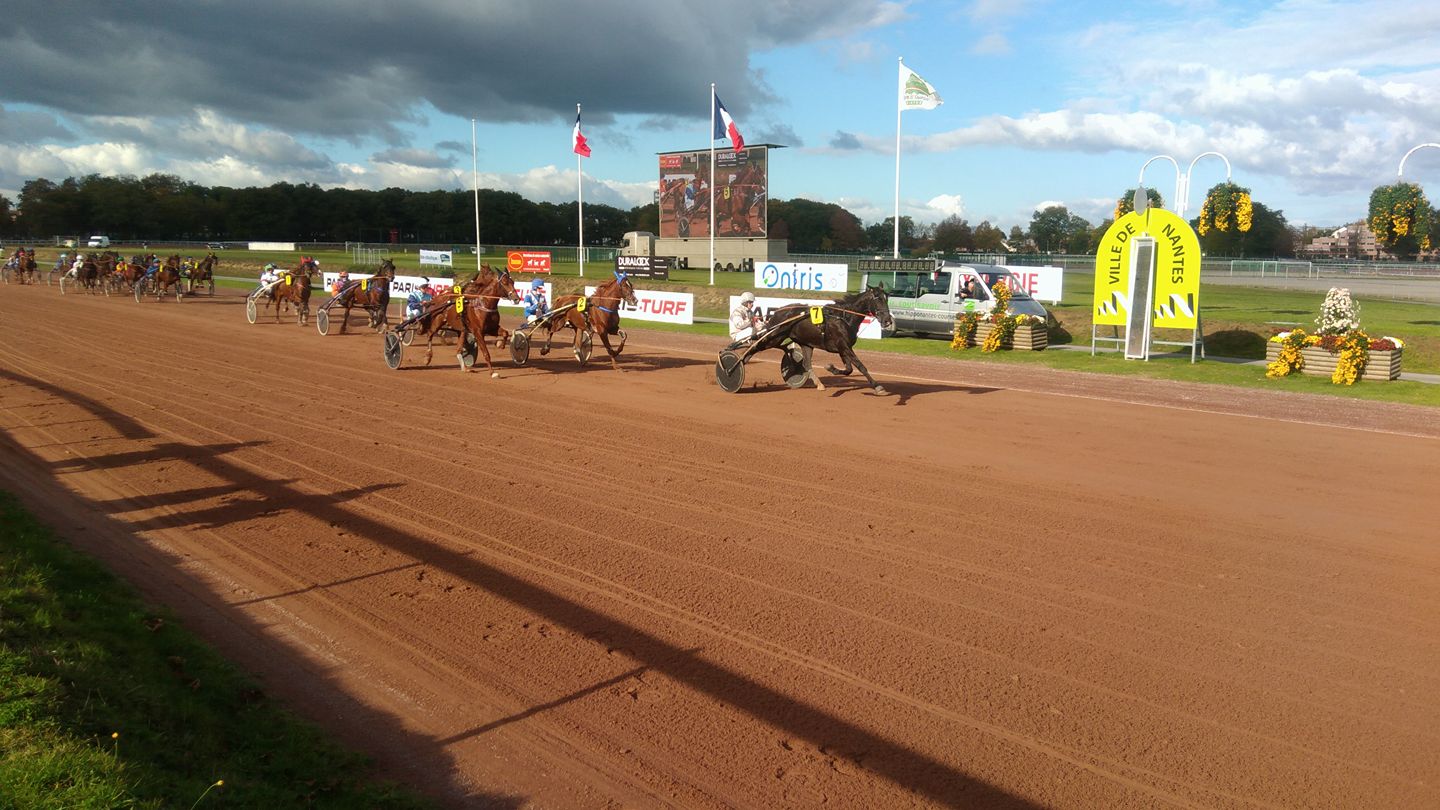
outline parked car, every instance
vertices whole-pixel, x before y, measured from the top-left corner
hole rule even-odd
[[[957,313],[964,311],[987,313],[994,307],[992,288],[999,280],[1006,280],[1012,291],[1009,311],[1016,314],[1026,314],[1048,320],[1049,314],[1045,307],[1027,294],[1004,266],[980,264],[941,262],[932,271],[868,272],[864,281],[866,285],[883,284],[889,291],[889,307],[895,323],[894,330],[945,336],[951,334]]]
[[[209,250],[223,250],[227,249],[227,244],[220,242],[208,242],[205,247]]]
[[[87,248],[107,248],[111,246],[111,241],[108,236],[100,235],[92,235],[87,242]]]

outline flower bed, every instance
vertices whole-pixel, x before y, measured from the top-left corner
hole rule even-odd
[[[1048,345],[1048,332],[1044,324],[1036,321],[1023,324],[1017,324],[1008,339],[1002,337],[1000,344],[1001,348],[1034,351],[1044,350]],[[967,347],[983,346],[991,334],[994,327],[989,321],[977,321],[973,334],[967,338]]]
[[[1356,330],[1343,335],[1308,335],[1302,329],[1278,334],[1267,343],[1267,376],[1280,378],[1296,371],[1315,376],[1329,376],[1334,383],[1350,385],[1357,380],[1382,381],[1396,380],[1400,376],[1404,342],[1394,338],[1370,338],[1363,332]]]
[[[991,314],[983,316],[973,312],[965,312],[957,315],[950,345],[953,350],[960,350],[979,345],[983,352],[993,352],[1002,349],[1043,350],[1048,344],[1047,326],[1043,320],[1024,314],[1014,315],[1007,312],[1011,295],[1005,282],[1001,281],[992,289],[996,299]]]

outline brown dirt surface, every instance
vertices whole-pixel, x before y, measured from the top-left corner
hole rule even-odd
[[[772,358],[751,365],[746,389],[728,396],[713,383],[715,339],[634,329],[618,374],[601,361],[581,370],[566,351],[490,376],[458,372],[446,347],[426,370],[414,345],[400,371],[386,369],[374,334],[324,337],[292,323],[247,325],[238,294],[164,304],[0,287],[0,481],[79,547],[97,555],[258,676],[270,692],[378,759],[386,770],[455,806],[540,807],[1440,807],[1440,542],[1433,492],[1440,477],[1440,425],[1428,409],[875,353],[864,359],[895,395],[881,398],[845,379],[825,391],[785,389]]]

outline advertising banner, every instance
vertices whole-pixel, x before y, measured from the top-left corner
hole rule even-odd
[[[1201,261],[1201,253],[1197,235],[1187,222],[1168,210],[1151,209],[1146,229],[1156,241],[1156,276],[1154,290],[1153,326],[1159,328],[1177,328],[1193,330],[1197,325]]]
[[[768,148],[758,145],[736,151],[728,149],[715,151],[715,237],[765,237],[768,229]],[[710,223],[710,151],[668,152],[659,156],[659,238],[708,238]]]
[[[1126,326],[1129,301],[1130,248],[1132,240],[1144,232],[1144,219],[1142,215],[1132,211],[1117,219],[1105,233],[1097,249],[1097,254],[1093,296],[1093,323],[1098,325]]]
[[[434,265],[448,267],[453,267],[453,255],[451,251],[441,251],[420,249],[419,254],[419,263],[422,265]]]
[[[391,284],[390,291],[392,301],[398,301],[403,303],[411,292],[426,284],[425,278],[417,276],[403,276],[397,275]],[[450,289],[453,280],[437,276],[429,279],[428,285],[433,294],[439,294]],[[333,294],[338,275],[334,272],[324,272],[322,276],[324,287],[327,294]],[[351,273],[350,280],[355,281],[372,278],[372,274]]]
[[[512,274],[521,272],[538,273],[550,273],[552,268],[552,260],[550,251],[519,251],[513,250],[507,252],[507,267]]]
[[[622,317],[640,320],[684,324],[692,324],[694,320],[694,295],[690,293],[635,289],[638,307],[632,307],[622,301],[621,306]],[[586,286],[586,295],[592,295],[596,288],[592,286]]]
[[[1064,268],[1051,266],[1032,267],[1011,265],[1005,268],[1013,275],[1020,287],[1036,300],[1056,304],[1062,300]]]
[[[615,270],[629,275],[633,277],[668,280],[671,257],[631,256],[617,256],[615,260]]]
[[[795,289],[800,290],[846,292],[848,288],[848,266],[844,264],[807,264],[788,262],[769,262],[762,264],[756,263],[754,287],[761,289]]]
[[[295,243],[291,242],[248,242],[248,249],[252,251],[273,251],[292,252],[297,250]]]
[[[776,309],[793,304],[801,304],[807,306],[821,306],[835,303],[830,299],[815,299],[785,298],[757,296],[755,304],[756,308],[761,311],[763,317],[767,319]],[[872,316],[868,316],[862,321],[857,337],[868,339],[882,339],[881,327],[877,319]],[[740,304],[740,297],[732,294],[729,298],[729,311],[733,312]]]
[[[520,304],[511,303],[508,299],[501,297],[498,302],[500,307],[516,309],[524,309],[523,299],[526,293],[530,291],[531,280],[527,280],[515,279],[516,289],[522,300]],[[547,303],[553,308],[554,296],[552,283],[547,281],[543,284]]]

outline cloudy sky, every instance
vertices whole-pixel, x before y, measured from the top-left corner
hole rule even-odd
[[[1371,188],[1394,178],[1400,158],[1411,146],[1440,138],[1440,3],[1172,0],[1120,5],[1057,0],[875,1],[853,0],[243,0],[9,0],[0,39],[0,193],[13,199],[28,178],[166,172],[206,185],[265,185],[279,180],[361,188],[470,188],[472,118],[477,119],[479,183],[549,201],[574,199],[576,163],[569,141],[577,101],[594,155],[585,161],[586,199],[627,207],[652,200],[658,151],[708,147],[709,85],[714,82],[748,141],[788,145],[772,157],[772,195],[841,202],[870,223],[889,215],[894,205],[897,56],[931,82],[947,102],[937,110],[905,112],[902,128],[901,211],[930,222],[954,213],[1003,225],[1026,224],[1035,207],[1057,201],[1097,223],[1151,155],[1170,154],[1185,167],[1199,153],[1217,149],[1230,159],[1236,180],[1298,224],[1334,225],[1363,217]],[[1440,196],[1440,149],[1426,149],[1407,162],[1405,175]],[[1224,164],[1208,157],[1194,167],[1192,214],[1204,189],[1224,178]],[[1171,199],[1176,170],[1156,161],[1145,179]]]

